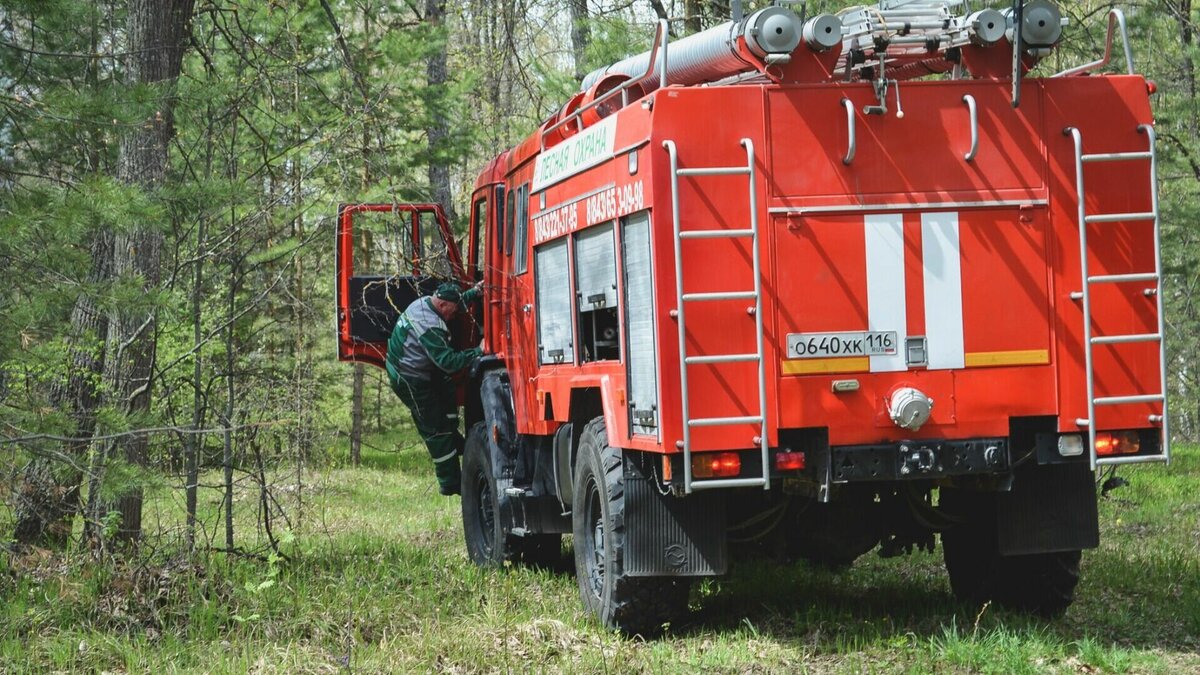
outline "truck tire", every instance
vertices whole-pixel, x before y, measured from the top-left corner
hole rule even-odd
[[[537,566],[551,565],[561,559],[561,534],[531,534],[521,537],[511,534],[511,524],[503,521],[487,438],[486,422],[477,422],[467,434],[462,471],[462,514],[466,547],[470,560],[481,567],[500,567],[506,562],[521,562]]]
[[[687,608],[688,580],[663,577],[632,577],[624,573],[623,556],[625,543],[624,514],[624,477],[621,451],[608,445],[604,418],[596,418],[587,424],[582,433],[574,479],[573,528],[576,575],[583,603],[606,627],[630,634],[653,635],[662,631],[664,625],[683,615]]]
[[[954,595],[962,601],[978,604],[991,600],[1004,607],[1047,617],[1060,616],[1073,602],[1075,589],[1078,584],[1081,550],[1021,555],[1004,555],[999,552],[996,529],[994,495],[943,489],[940,503],[963,522],[942,534],[943,556]]]

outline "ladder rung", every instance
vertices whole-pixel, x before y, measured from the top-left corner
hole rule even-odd
[[[716,488],[753,487],[759,487],[764,486],[767,482],[767,478],[744,478],[742,479],[723,479],[701,480],[693,480],[690,487],[694,490],[699,490]]]
[[[697,230],[680,232],[679,239],[708,238],[727,238],[752,237],[756,234],[753,229],[738,229],[736,230]]]
[[[721,417],[699,418],[688,420],[687,425],[692,427],[728,426],[746,424],[762,424],[763,418],[759,416],[736,416],[734,417]]]
[[[1114,405],[1140,403],[1159,402],[1163,401],[1164,397],[1160,394],[1152,394],[1148,395],[1135,395],[1123,396],[1101,397],[1094,399],[1094,405]]]
[[[1085,217],[1085,223],[1104,223],[1134,221],[1157,220],[1157,214],[1153,212],[1138,212],[1134,213],[1100,214]]]
[[[1138,152],[1108,153],[1087,154],[1082,156],[1083,163],[1098,162],[1130,161],[1137,160],[1150,160],[1154,155],[1148,151],[1140,151]]]
[[[680,176],[700,176],[723,175],[746,175],[750,173],[749,167],[707,167],[704,168],[678,169],[676,173]]]
[[[1159,277],[1157,273],[1131,273],[1129,274],[1101,275],[1087,277],[1089,283],[1116,283],[1146,281],[1157,281]]]
[[[758,353],[751,353],[749,354],[730,354],[716,355],[696,356],[686,357],[684,362],[690,365],[721,363],[748,362],[760,360]]]
[[[753,299],[757,297],[756,291],[732,291],[730,292],[685,293],[681,298],[685,301],[710,301],[725,300],[748,299]]]
[[[1142,334],[1120,335],[1095,337],[1091,338],[1091,344],[1111,344],[1128,343],[1155,342],[1163,340],[1161,334],[1156,333],[1154,334]]]
[[[1099,466],[1146,463],[1157,462],[1169,462],[1169,457],[1164,454],[1158,454],[1154,455],[1139,455],[1120,457],[1109,457],[1097,458],[1096,463]]]

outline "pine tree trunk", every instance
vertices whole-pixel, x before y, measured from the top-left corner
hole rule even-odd
[[[352,420],[350,454],[351,464],[357,467],[361,462],[361,451],[363,431],[363,416],[364,365],[360,363],[355,363],[353,369],[352,412]]]
[[[163,188],[167,178],[168,146],[173,133],[174,83],[180,72],[184,47],[190,28],[193,0],[130,0],[127,23],[127,82],[131,85],[143,84],[160,86],[157,109],[140,125],[129,130],[120,141],[117,177],[152,194]],[[156,315],[153,307],[117,307],[109,311],[103,382],[105,394],[112,407],[137,421],[149,414],[156,343]],[[161,224],[144,223],[114,236],[112,275],[117,279],[137,283],[149,293],[156,291],[160,278],[160,262],[163,239]],[[141,536],[142,489],[134,486],[114,504],[121,517],[117,535],[118,540],[135,541]],[[128,464],[146,465],[148,442],[144,434],[121,437],[104,452],[106,458],[118,452]]]
[[[576,79],[582,81],[587,72],[587,64],[586,53],[590,44],[591,38],[587,0],[570,0],[570,9],[572,25],[571,35],[574,61],[574,74]]]
[[[1185,124],[1189,139],[1194,141],[1197,136],[1196,106],[1197,98],[1197,87],[1195,65],[1191,52],[1194,41],[1195,28],[1191,18],[1192,6],[1192,0],[1180,0],[1178,4],[1177,19],[1182,47],[1183,56],[1181,65],[1185,82],[1185,88],[1188,98],[1188,112]]]
[[[81,510],[81,488],[85,474],[81,467],[85,461],[89,442],[75,442],[67,447],[68,455],[76,459],[76,465],[64,466],[48,459],[38,458],[25,468],[16,491],[13,539],[17,544],[61,548],[69,542],[74,518]],[[73,438],[88,438],[94,433],[99,394],[96,385],[103,371],[103,340],[107,332],[107,317],[97,306],[93,296],[85,292],[76,299],[70,318],[66,377],[52,388],[50,399],[54,409],[67,411],[72,423],[65,433]],[[91,264],[88,279],[90,284],[102,283],[111,277],[112,233],[100,228],[92,236],[89,249]],[[96,131],[89,135],[88,168],[90,172],[100,172],[100,149],[104,141]],[[92,92],[99,92],[99,59],[90,59],[87,68],[87,81]],[[92,52],[97,53],[100,40],[100,26],[98,21],[90,26]]]
[[[81,510],[80,497],[84,472],[78,468],[85,461],[89,443],[77,442],[68,446],[68,454],[79,462],[76,466],[62,466],[49,459],[36,459],[24,470],[15,503],[13,540],[22,545],[61,547],[68,542],[73,525],[73,518]],[[104,353],[101,341],[107,333],[107,316],[95,305],[95,298],[85,293],[77,299],[71,314],[67,378],[52,389],[51,400],[55,408],[68,410],[72,424],[67,434],[75,438],[88,438],[95,432],[95,414],[100,399],[96,384],[104,368]],[[93,237],[90,252],[92,263],[89,280],[95,283],[109,278],[113,240],[110,231],[99,231]]]
[[[427,64],[427,83],[434,95],[429,99],[435,107],[431,112],[427,135],[431,158],[428,168],[428,176],[433,195],[434,201],[441,204],[449,221],[453,224],[456,220],[453,204],[449,167],[436,160],[437,152],[449,136],[449,125],[444,107],[440,105],[447,80],[447,41],[441,39],[439,48],[430,55]],[[443,28],[446,4],[445,0],[426,0],[425,9],[425,22]]]

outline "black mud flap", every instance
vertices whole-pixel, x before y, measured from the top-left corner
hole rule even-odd
[[[997,520],[999,552],[1004,555],[1018,555],[1082,550],[1098,547],[1099,543],[1097,500],[1093,474],[1087,465],[1063,464],[1040,466],[1028,463],[1016,472],[1011,491],[997,494]]]
[[[728,566],[726,530],[725,495],[719,491],[694,493],[685,497],[663,494],[655,478],[647,475],[627,454],[624,469],[624,513],[626,540],[624,556],[624,572],[631,576],[707,576],[725,574]]]
[[[517,453],[519,440],[515,430],[511,390],[506,370],[491,370],[483,374],[480,391],[482,412],[487,428],[487,438],[493,464],[493,471],[497,478],[513,479],[517,472]]]

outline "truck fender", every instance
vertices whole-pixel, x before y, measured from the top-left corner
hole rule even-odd
[[[571,378],[571,396],[570,415],[571,421],[579,423],[580,427],[594,417],[602,415],[604,417],[608,444],[613,447],[621,447],[623,443],[618,434],[618,410],[622,409],[617,391],[617,387],[610,375],[588,375]],[[596,400],[590,397],[599,391],[599,410],[595,409]]]

